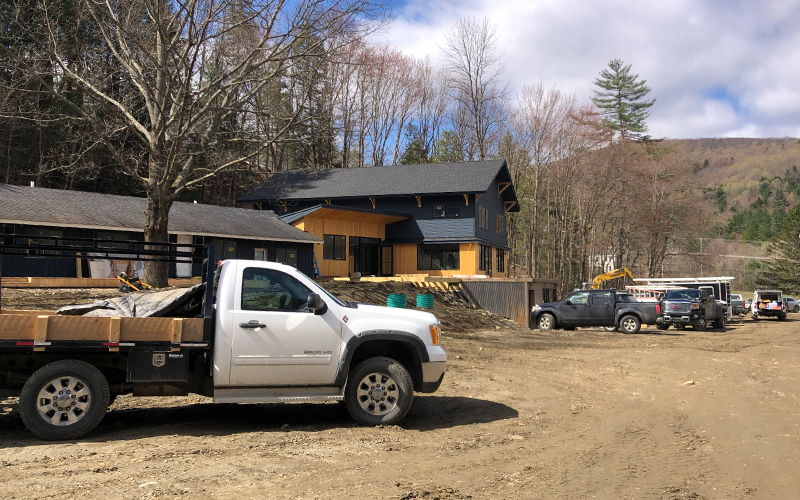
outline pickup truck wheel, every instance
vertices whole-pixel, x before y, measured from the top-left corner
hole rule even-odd
[[[110,398],[110,390],[105,376],[93,365],[79,360],[60,360],[41,367],[26,381],[20,394],[20,415],[27,428],[36,436],[45,440],[75,439],[84,436],[98,425],[107,411]]]
[[[705,318],[701,316],[698,321],[693,327],[694,330],[699,331],[704,331],[706,328],[707,324]]]
[[[723,329],[724,331],[726,324],[726,319],[724,315],[724,314],[718,318],[715,322],[715,328],[718,329]]]
[[[640,320],[636,317],[632,315],[627,315],[622,318],[620,322],[620,326],[623,333],[628,334],[635,334],[639,332],[641,327]]]
[[[800,306],[795,306],[792,312],[795,313],[796,313],[800,312]]]
[[[555,327],[555,320],[554,316],[548,313],[544,313],[539,317],[538,322],[538,326],[541,331],[549,331]]]
[[[384,357],[374,357],[363,361],[350,372],[345,393],[345,404],[350,414],[359,424],[372,426],[377,425],[394,425],[404,418],[410,407],[413,399],[413,384],[410,376],[403,365],[392,359]]]
[[[656,326],[658,330],[668,330],[670,326],[670,325],[665,323],[663,324],[657,324]]]
[[[778,316],[779,321],[785,321],[787,318],[786,312]]]
[[[615,332],[618,330],[618,326],[607,326],[603,327],[606,332]]]

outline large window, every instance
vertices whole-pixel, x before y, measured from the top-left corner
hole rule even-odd
[[[258,268],[246,268],[243,273],[242,298],[241,310],[270,311],[307,311],[307,302],[308,296],[311,292],[308,288],[295,278],[278,270]]]
[[[505,219],[502,214],[496,214],[496,230],[497,234],[505,234]]]
[[[486,272],[491,272],[492,262],[492,247],[485,245],[480,245],[479,250],[479,270]]]
[[[432,214],[433,218],[456,218],[460,217],[460,206],[457,204],[435,204],[433,207],[433,212]]]
[[[342,235],[335,235],[323,234],[323,259],[328,260],[346,260],[346,253],[347,249],[346,242],[346,236]]]
[[[459,244],[422,244],[418,245],[418,270],[456,270],[460,268],[459,257]]]
[[[498,248],[496,252],[496,271],[503,273],[505,272],[505,260],[506,250]]]
[[[487,230],[489,229],[489,213],[488,208],[482,206],[478,206],[479,224],[479,228]]]

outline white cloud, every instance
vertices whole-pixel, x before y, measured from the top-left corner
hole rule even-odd
[[[411,0],[397,10],[398,18],[378,38],[416,56],[437,58],[444,33],[459,16],[486,16],[498,25],[501,50],[505,53],[506,75],[516,90],[524,84],[543,83],[577,95],[586,102],[592,95],[592,82],[610,59],[619,58],[633,66],[633,71],[646,79],[657,102],[648,121],[651,135],[672,137],[731,136],[739,133],[760,136],[797,136],[800,129],[800,32],[800,0],[767,0],[756,2],[744,0],[672,0],[665,2],[617,0],[474,0],[466,2],[455,0]]]

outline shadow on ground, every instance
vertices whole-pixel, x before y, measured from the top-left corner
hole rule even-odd
[[[323,404],[196,404],[168,407],[155,407],[111,410],[97,428],[80,441],[130,440],[168,435],[197,436],[222,436],[253,432],[283,432],[289,431],[310,432],[346,427],[361,427],[352,420],[343,404],[327,403]],[[519,412],[504,404],[475,398],[426,396],[415,396],[413,406],[399,427],[411,430],[425,431],[516,418]],[[11,413],[0,414],[0,448],[36,445],[44,443],[28,433],[15,408]],[[280,428],[288,423],[289,429]]]

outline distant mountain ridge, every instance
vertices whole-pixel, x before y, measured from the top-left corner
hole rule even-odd
[[[676,148],[694,168],[702,187],[713,190],[722,185],[727,195],[728,205],[744,210],[758,198],[760,186],[765,178],[783,177],[787,171],[796,165],[800,170],[800,141],[796,138],[701,138],[695,139],[665,140],[664,145],[674,144]],[[796,193],[786,194],[790,205],[800,202],[800,197]]]

